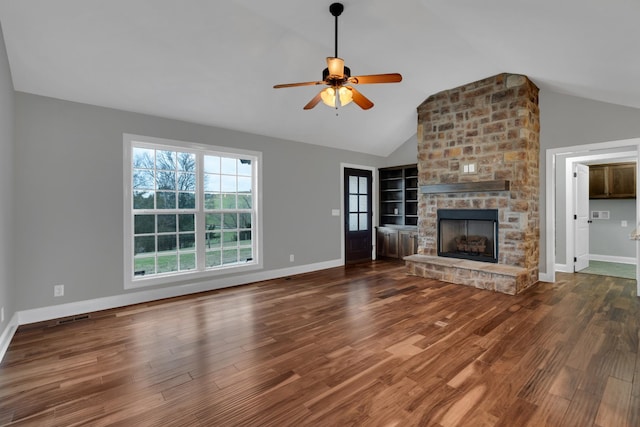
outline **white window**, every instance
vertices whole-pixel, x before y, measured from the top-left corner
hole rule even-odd
[[[258,171],[261,155],[255,152],[179,142],[124,134],[125,157],[125,287],[137,287],[229,272],[230,269],[251,269],[260,267],[258,245],[260,238],[259,222]]]

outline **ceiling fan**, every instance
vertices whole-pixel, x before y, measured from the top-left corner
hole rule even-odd
[[[366,97],[352,86],[352,84],[396,83],[402,80],[401,74],[395,73],[352,76],[349,67],[344,66],[344,60],[338,57],[338,18],[344,10],[343,3],[332,3],[329,8],[330,12],[335,18],[335,56],[326,58],[328,67],[323,70],[323,81],[318,81],[282,84],[275,85],[274,88],[284,88],[302,86],[319,85],[323,84],[329,86],[321,91],[308,103],[304,107],[305,110],[313,109],[320,101],[331,107],[345,106],[353,101],[356,104],[365,110],[372,108],[374,104]]]

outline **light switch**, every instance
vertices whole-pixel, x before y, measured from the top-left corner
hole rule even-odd
[[[625,228],[626,226],[627,228],[628,224],[626,220],[622,220],[621,223],[621,227]]]
[[[338,209],[332,209],[331,212],[332,216],[340,216],[340,210]]]

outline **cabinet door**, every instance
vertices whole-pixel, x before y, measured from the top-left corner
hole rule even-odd
[[[386,256],[393,258],[398,258],[399,256],[398,232],[395,230],[393,230],[387,233],[386,232],[385,240],[386,252]]]
[[[608,185],[606,183],[607,178],[606,173],[606,168],[597,166],[589,166],[589,197],[593,199],[600,198],[607,198],[607,189]]]
[[[399,231],[400,249],[400,258],[407,256],[412,255],[417,253],[417,235],[415,231]]]
[[[621,165],[617,166],[609,166],[609,181],[610,197],[621,198],[631,198],[635,197],[636,187],[636,180],[635,165]]]

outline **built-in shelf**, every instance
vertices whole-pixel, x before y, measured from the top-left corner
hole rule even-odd
[[[448,193],[473,192],[494,191],[510,191],[510,181],[506,180],[494,180],[492,181],[469,182],[459,183],[450,183],[427,185],[421,186],[420,189],[421,193],[425,194]]]
[[[406,227],[414,229],[417,225],[418,220],[417,213],[419,190],[418,185],[418,173],[417,164],[385,168],[379,169],[380,203],[380,209],[379,224],[383,226]]]

